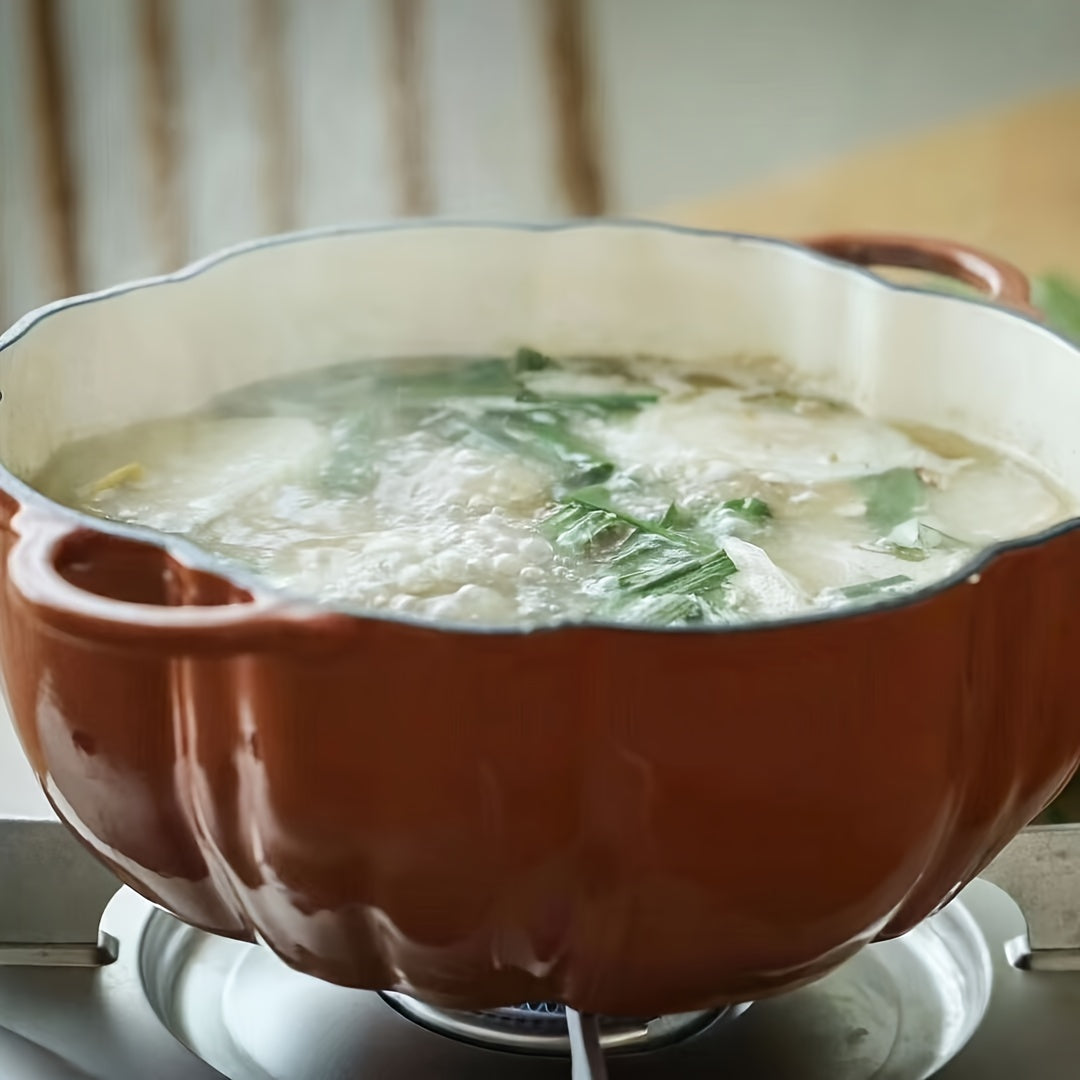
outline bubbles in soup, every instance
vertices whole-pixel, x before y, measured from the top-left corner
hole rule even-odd
[[[782,383],[774,365],[747,363],[697,368],[660,360],[556,360],[524,348],[510,359],[361,362],[248,386],[217,399],[198,413],[114,431],[60,449],[35,480],[44,493],[79,510],[185,537],[207,551],[258,573],[272,584],[355,611],[398,613],[440,622],[525,626],[590,621],[666,626],[724,624],[795,616],[822,609],[879,602],[953,574],[987,543],[1037,531],[1074,513],[1051,481],[1017,461],[948,433],[895,426]]]

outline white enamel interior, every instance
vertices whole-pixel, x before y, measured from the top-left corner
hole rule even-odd
[[[740,354],[780,355],[815,387],[872,415],[939,426],[1032,459],[1080,498],[1080,356],[1066,342],[1031,322],[987,306],[892,288],[859,272],[772,241],[635,226],[602,224],[550,230],[438,225],[314,236],[247,249],[186,277],[81,303],[68,302],[23,332],[15,326],[0,357],[0,460],[16,477],[28,478],[66,441],[144,419],[187,412],[224,390],[269,376],[352,359],[392,355],[507,353],[523,343],[555,353],[643,353],[700,361]]]

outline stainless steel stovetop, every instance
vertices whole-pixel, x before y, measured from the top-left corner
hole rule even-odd
[[[4,1080],[267,1080],[494,1080],[570,1080],[566,1018],[548,1011],[511,1011],[498,1016],[437,1013],[398,999],[327,985],[290,971],[264,948],[213,938],[184,925],[117,885],[53,820],[0,817],[0,1076]],[[869,947],[828,978],[798,991],[721,1015],[582,1025],[585,1037],[597,1030],[606,1046],[602,1061],[579,1054],[572,1076],[638,1080],[685,1078],[781,1080],[998,1080],[1073,1080],[1080,1075],[1080,825],[1027,830],[949,908],[900,940]],[[477,1044],[486,1039],[509,1039],[545,1053],[508,1052]],[[432,1030],[453,1028],[458,1038]]]

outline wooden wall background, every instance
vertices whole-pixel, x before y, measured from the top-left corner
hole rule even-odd
[[[1080,81],[1080,0],[530,0],[0,0],[0,324],[53,297],[175,267],[195,256],[257,234],[327,223],[416,214],[519,217],[635,212],[725,190],[973,109]]]

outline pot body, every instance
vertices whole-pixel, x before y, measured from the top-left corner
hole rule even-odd
[[[739,353],[779,354],[819,385],[873,413],[948,427],[1036,458],[1073,492],[1080,491],[1080,445],[1067,402],[1080,399],[1080,359],[1069,345],[1023,317],[974,303],[896,289],[802,249],[762,239],[629,226],[596,225],[544,230],[436,226],[315,236],[256,246],[170,280],[58,307],[15,328],[0,356],[3,559],[0,659],[11,708],[26,752],[60,817],[130,885],[191,923],[221,934],[263,940],[294,967],[345,985],[397,990],[465,1008],[547,998],[609,1015],[675,1012],[772,993],[821,974],[876,937],[901,933],[955,895],[1065,783],[1079,760],[1080,533],[1071,527],[990,553],[968,577],[876,611],[734,630],[692,632],[573,626],[528,633],[462,631],[326,612],[225,577],[181,544],[77,517],[37,496],[27,481],[58,444],[105,427],[188,410],[215,393],[269,375],[361,356],[507,352],[523,342],[555,352],[649,352],[699,361]]]

